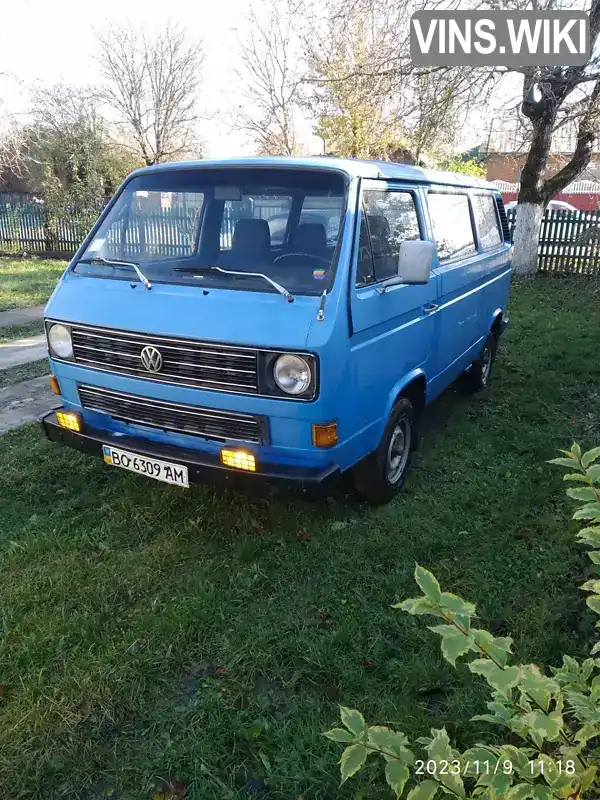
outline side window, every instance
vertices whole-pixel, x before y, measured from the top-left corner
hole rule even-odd
[[[380,281],[396,275],[400,246],[403,240],[413,240],[421,238],[414,197],[410,192],[393,190],[387,191],[370,190],[364,192],[363,198],[373,257],[375,280]]]
[[[466,256],[476,251],[467,195],[463,194],[442,193],[430,192],[428,196],[428,202],[438,257],[440,261]]]
[[[358,260],[356,286],[361,287],[373,283],[375,280],[373,260],[369,238],[369,233],[363,208],[361,213]]]
[[[475,220],[479,236],[480,245],[484,250],[496,247],[500,244],[502,239],[499,227],[499,221],[493,196],[490,194],[477,194],[472,197],[472,202]]]

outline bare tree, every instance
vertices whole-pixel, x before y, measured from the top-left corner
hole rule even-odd
[[[529,147],[522,171],[514,241],[515,248],[513,266],[516,274],[527,277],[537,271],[537,249],[540,226],[544,210],[550,199],[574,180],[587,168],[600,127],[600,58],[597,48],[600,43],[600,0],[592,0],[589,12],[590,18],[591,59],[585,66],[569,67],[556,66],[524,69],[522,112],[530,122]],[[577,128],[575,147],[568,161],[553,175],[545,177],[548,166],[553,134],[566,124],[575,124]],[[546,6],[550,7],[552,0],[546,0]]]
[[[99,62],[105,82],[101,89],[102,98],[114,113],[123,133],[122,144],[138,153],[147,165],[172,160],[198,150],[197,126],[199,122],[198,103],[203,55],[202,44],[187,42],[183,29],[174,24],[169,24],[162,32],[153,36],[125,27],[113,27],[105,34],[96,35],[100,47]]]
[[[320,116],[319,131],[327,143],[327,149],[342,155],[383,158],[395,157],[400,150],[417,160],[433,161],[448,157],[467,112],[473,104],[482,102],[492,85],[489,75],[483,71],[452,68],[417,69],[410,58],[409,23],[411,15],[425,5],[432,6],[424,0],[351,0],[329,0],[326,6],[326,18],[320,22],[312,20],[306,44],[311,72],[314,102]]]
[[[239,51],[242,68],[236,71],[240,83],[243,105],[238,106],[234,114],[236,126],[245,132],[256,147],[259,154],[290,155],[296,151],[297,145],[295,122],[301,98],[302,81],[299,73],[298,54],[296,45],[298,40],[294,27],[298,24],[300,6],[298,0],[287,0],[272,5],[267,17],[263,21],[252,6],[247,18],[248,34],[239,40]]]

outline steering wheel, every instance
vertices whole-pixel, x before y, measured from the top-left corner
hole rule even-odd
[[[300,256],[305,258],[314,260],[318,260],[324,263],[328,266],[330,265],[330,259],[328,258],[313,254],[302,252],[292,252],[290,253],[283,254],[274,259],[272,263],[275,264],[280,261],[287,258],[296,257]]]

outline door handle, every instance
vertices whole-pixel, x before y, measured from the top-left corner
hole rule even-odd
[[[427,314],[431,313],[435,311],[439,308],[439,305],[435,304],[431,304],[429,305],[423,306],[423,312]]]

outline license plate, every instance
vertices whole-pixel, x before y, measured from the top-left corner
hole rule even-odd
[[[185,487],[189,487],[188,470],[186,466],[151,458],[127,451],[104,445],[102,450],[105,463],[112,466],[118,467],[168,483]]]

